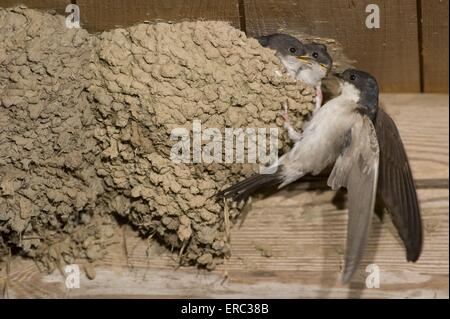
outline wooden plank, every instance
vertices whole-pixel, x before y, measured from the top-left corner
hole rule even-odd
[[[448,179],[449,173],[449,143],[448,126],[449,107],[448,95],[436,94],[384,94],[381,99],[398,126],[410,160],[415,179],[419,180]],[[440,115],[443,119],[437,119]]]
[[[248,35],[255,36],[277,32],[286,32],[294,35],[298,32],[336,39],[343,45],[346,54],[352,59],[356,60],[356,66],[373,74],[377,77],[383,92],[420,92],[420,80],[416,0],[384,0],[376,1],[380,8],[380,20],[381,24],[379,29],[366,29],[365,22],[367,14],[365,10],[366,6],[374,2],[370,0],[355,1],[341,0],[319,0],[315,1],[301,0],[245,0],[245,6],[246,26]]]
[[[106,5],[104,1],[84,0],[77,0],[77,3],[80,7],[80,13],[82,26],[90,31],[101,31],[111,29],[117,27],[124,27],[146,21],[174,21],[197,20],[199,19],[228,21],[234,26],[239,28],[239,19],[238,0],[225,0],[221,1],[207,0],[195,0],[191,1],[177,0],[168,0],[164,1],[152,0],[124,0],[108,1]]]
[[[0,7],[6,8],[11,7],[22,4],[29,8],[47,10],[54,10],[58,13],[63,15],[67,15],[65,11],[66,6],[72,2],[69,0],[0,0]]]
[[[448,20],[449,4],[448,0],[428,0],[421,1],[422,21],[422,43],[423,65],[423,70],[424,92],[448,92],[449,84],[449,66],[448,62],[449,56],[449,27]]]
[[[333,202],[343,204],[336,199],[336,193],[331,191],[304,191],[302,184],[298,183],[274,195],[254,202],[241,227],[237,223],[231,233],[232,257],[211,273],[190,267],[175,270],[177,257],[155,243],[140,239],[128,228],[125,232],[128,256],[126,256],[122,237],[117,237],[117,245],[111,247],[106,258],[96,264],[96,279],[90,281],[82,274],[80,289],[67,290],[64,286],[64,279],[59,272],[48,275],[40,273],[31,261],[18,258],[12,259],[8,291],[10,298],[61,297],[142,297],[165,298],[169,297],[266,298],[448,298],[449,260],[449,201],[448,188],[425,188],[419,190],[425,233],[423,254],[417,263],[407,263],[402,245],[389,219],[381,222],[375,217],[369,241],[363,261],[354,281],[349,287],[339,284],[339,274],[342,268],[347,217],[345,207],[337,207]],[[386,109],[396,120],[405,143],[417,181],[430,180],[448,180],[448,112],[448,95],[393,94],[381,96]],[[380,268],[380,289],[365,289],[365,266],[375,262]],[[5,273],[0,271],[0,289],[6,280]]]
[[[373,1],[368,0],[360,1],[334,0],[331,6],[329,1],[283,0],[279,1],[269,0],[245,0],[246,27],[250,36],[279,31],[293,33],[302,32],[320,36],[335,38],[342,43],[348,56],[357,61],[356,66],[375,74],[384,92],[418,92],[420,88],[420,72],[418,52],[417,16],[416,0],[379,1],[381,12],[381,28],[368,30],[365,26],[365,6]],[[134,0],[130,1],[120,0],[106,2],[90,0],[77,0],[77,4],[81,7],[81,21],[83,26],[92,32],[101,31],[121,26],[127,26],[146,21],[178,21],[203,19],[228,21],[236,27],[240,27],[238,0],[215,1],[207,0],[181,1],[183,0],[156,1]],[[424,2],[423,8],[424,24],[423,34],[424,42],[424,78],[426,91],[448,91],[448,65],[446,57],[448,53],[448,23],[445,18],[446,10],[439,10],[443,6],[448,5],[447,1],[432,0]],[[53,0],[36,1],[32,0],[0,0],[0,6],[10,6],[23,3],[32,8],[47,9],[51,8],[62,14],[69,0]],[[439,19],[429,19],[437,13]],[[439,64],[431,62],[445,60]],[[435,50],[436,46],[443,49]]]
[[[426,298],[448,298],[448,190],[428,190],[419,192],[423,210],[426,230],[424,253],[419,263],[413,264],[405,262],[403,250],[390,223],[374,220],[370,241],[355,283],[347,287],[339,284],[339,272],[342,267],[346,215],[344,210],[337,210],[330,202],[335,193],[329,191],[319,194],[297,193],[292,189],[256,203],[241,228],[234,227],[231,234],[232,242],[232,256],[225,265],[212,272],[188,268],[181,268],[175,271],[176,258],[154,244],[147,256],[148,244],[131,232],[127,232],[127,249],[129,256],[125,258],[123,247],[119,244],[111,248],[106,259],[96,265],[96,278],[90,281],[82,274],[80,289],[69,290],[64,288],[64,279],[58,271],[49,275],[41,274],[30,260],[13,259],[9,278],[9,294],[10,298],[103,297],[144,297],[235,298],[280,297],[293,298]],[[381,268],[381,285],[379,289],[364,289],[364,270],[368,263],[375,263]],[[0,286],[5,279],[3,273],[0,277]],[[305,204],[299,208],[299,202]]]

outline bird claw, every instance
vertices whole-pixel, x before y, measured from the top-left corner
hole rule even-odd
[[[279,112],[279,114],[284,120],[284,125],[283,125],[287,132],[290,139],[295,142],[301,139],[301,133],[297,132],[292,125],[289,118],[288,111],[288,105],[285,101],[283,104],[283,110]]]
[[[277,113],[284,119],[285,125],[291,125],[288,113],[288,107],[286,102],[284,102],[283,105],[283,110]]]
[[[315,106],[315,110],[313,111],[317,111],[322,105],[323,99],[323,94],[321,89],[321,85],[317,86],[316,89]]]

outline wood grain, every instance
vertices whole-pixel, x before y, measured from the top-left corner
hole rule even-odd
[[[91,32],[107,30],[117,27],[124,27],[147,21],[171,21],[200,20],[198,19],[228,21],[237,28],[239,28],[239,19],[238,0],[225,0],[221,1],[205,0],[194,0],[190,1],[176,0],[167,0],[163,1],[153,0],[126,0],[105,1],[85,0],[77,0],[77,3],[80,7],[80,13],[82,26]]]
[[[380,8],[380,29],[367,29],[365,25],[366,14],[365,9],[367,5],[374,2],[370,0],[355,1],[343,0],[319,0],[315,1],[301,0],[246,0],[245,5],[247,33],[251,36],[255,36],[277,32],[285,32],[294,34],[298,32],[336,39],[343,45],[346,54],[352,59],[356,60],[356,66],[375,75],[380,83],[383,92],[420,92],[420,78],[416,0],[384,0],[376,1]]]
[[[117,239],[118,243],[109,250],[107,257],[96,265],[96,278],[90,281],[82,274],[81,288],[69,290],[64,287],[64,279],[58,271],[50,275],[39,273],[32,261],[14,257],[11,263],[8,292],[10,298],[101,297],[118,298],[167,298],[171,297],[190,298],[417,298],[449,298],[449,258],[449,201],[448,188],[423,188],[419,190],[425,234],[423,254],[417,263],[406,263],[404,249],[388,216],[382,221],[375,217],[363,260],[352,285],[342,286],[339,281],[343,260],[347,216],[343,200],[338,200],[343,194],[327,190],[316,190],[304,191],[304,184],[298,183],[276,194],[253,202],[252,207],[239,227],[241,220],[233,227],[231,233],[232,257],[212,272],[190,268],[177,268],[177,256],[170,253],[155,242],[139,239],[129,227],[125,232],[128,256],[126,256],[122,238]],[[389,94],[381,96],[385,108],[394,118],[398,125],[409,155],[416,180],[432,187],[434,181],[448,181],[448,128],[448,95]],[[381,274],[380,289],[365,289],[365,267],[373,262],[379,266]],[[3,271],[0,275],[0,287],[6,282],[6,276]]]
[[[415,179],[417,180],[436,179],[448,179],[449,173],[449,150],[448,120],[449,112],[448,107],[449,103],[447,99],[449,95],[435,94],[383,94],[382,101],[398,126],[410,160]]]
[[[0,0],[0,7],[6,8],[16,6],[21,4],[25,5],[29,8],[47,10],[54,10],[58,13],[63,15],[67,15],[65,11],[66,6],[72,2],[69,0]]]
[[[423,70],[424,92],[448,92],[449,86],[449,26],[448,22],[449,0],[421,0],[422,22],[422,43],[423,65]]]
[[[381,29],[366,29],[364,22],[367,14],[364,8],[374,1],[326,0],[311,1],[303,0],[226,0],[222,1],[204,0],[183,1],[179,0],[157,1],[134,0],[128,1],[122,0],[108,1],[82,0],[73,1],[65,0],[0,0],[0,8],[23,4],[31,8],[53,10],[65,16],[65,6],[74,1],[81,7],[81,21],[83,26],[92,32],[107,30],[116,27],[123,27],[146,21],[177,21],[202,19],[209,20],[224,20],[239,28],[246,29],[249,35],[253,36],[281,31],[295,34],[299,32],[336,39],[345,47],[345,51],[350,58],[357,61],[356,66],[375,74],[384,92],[419,92],[422,78],[424,92],[448,92],[448,0],[443,0],[381,0],[376,3],[380,6],[381,18]],[[422,71],[420,65],[419,48],[422,48]],[[420,9],[422,24],[418,26],[419,17],[416,12]]]

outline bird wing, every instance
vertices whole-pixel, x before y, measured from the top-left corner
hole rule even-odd
[[[342,280],[345,283],[349,282],[357,268],[362,256],[367,239],[375,205],[379,159],[379,150],[377,138],[374,126],[369,118],[365,116],[359,116],[347,135],[346,144],[341,154],[336,161],[328,180],[328,185],[334,190],[342,187],[346,187],[348,191],[348,204],[349,216],[348,220],[345,265]]]
[[[377,135],[380,149],[380,171],[378,185],[378,195],[385,207],[391,215],[395,226],[406,248],[408,261],[415,261],[419,258],[422,248],[422,225],[420,211],[416,189],[407,157],[399,132],[392,118],[385,112],[381,109],[379,109],[375,125]]]

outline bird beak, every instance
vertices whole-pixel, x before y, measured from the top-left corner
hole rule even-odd
[[[338,83],[341,85],[346,81],[343,78],[341,73],[333,72],[332,71],[332,75],[336,77],[334,78],[336,78]]]
[[[333,73],[333,75],[339,79],[342,79],[342,77],[341,73]]]
[[[308,63],[312,60],[311,59],[309,56],[303,55],[301,56],[297,56],[297,59],[303,62]]]
[[[325,69],[327,75],[329,73],[331,69],[331,65],[323,63],[318,64],[323,68]]]

